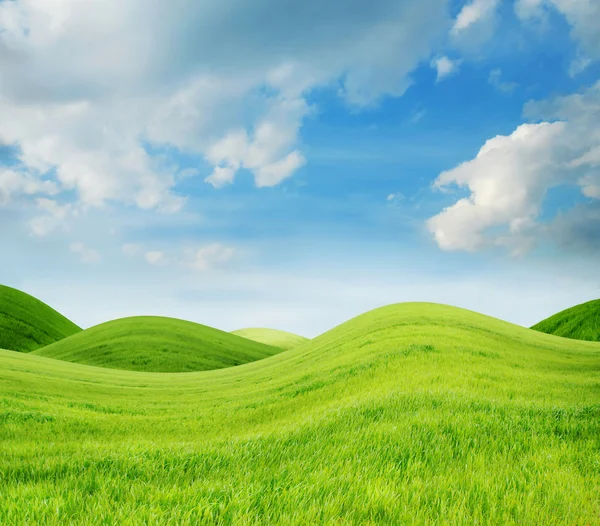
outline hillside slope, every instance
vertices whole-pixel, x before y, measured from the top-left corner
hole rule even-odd
[[[88,329],[51,345],[35,351],[36,355],[77,363],[119,369],[153,372],[179,372],[200,371],[234,366],[264,358],[279,353],[281,349],[269,346],[202,325],[177,319],[147,316],[127,318],[108,322]]]
[[[532,327],[534,330],[567,338],[592,341],[600,341],[600,300],[594,300],[573,307],[560,312],[540,322]]]
[[[309,339],[295,334],[284,331],[264,328],[246,328],[232,331],[233,334],[259,342],[286,350],[296,347],[309,341]]]
[[[554,525],[597,524],[600,510],[600,344],[555,337],[464,310],[432,304],[404,304],[385,307],[357,317],[295,349],[237,367],[186,374],[152,374],[83,366],[32,355],[0,351],[0,423],[2,489],[1,524],[82,524],[310,524],[550,524]]]
[[[41,301],[27,294],[16,289],[0,285],[0,348],[22,352],[29,352],[67,337],[80,331],[80,328],[62,315]]]

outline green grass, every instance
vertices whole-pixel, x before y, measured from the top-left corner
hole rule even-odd
[[[143,373],[98,368],[58,361],[35,355],[0,351],[0,524],[220,524],[305,524],[600,525],[600,343],[562,339],[460,309],[430,304],[400,304],[368,312],[295,349],[238,367],[193,373]]]
[[[51,345],[35,351],[36,355],[83,364],[110,368],[151,372],[179,372],[200,371],[234,366],[264,358],[279,353],[281,349],[256,342],[200,324],[170,318],[152,317],[148,316],[127,318],[108,322],[88,329]]]
[[[234,331],[231,333],[242,337],[286,350],[296,347],[309,341],[309,339],[289,332],[279,330],[264,328],[247,328]]]
[[[79,327],[47,305],[35,298],[25,293],[12,288],[0,285],[0,348],[22,352],[29,352],[81,331]]]
[[[574,339],[593,341],[600,341],[600,300],[594,300],[565,310],[554,315],[533,326],[532,329],[554,335]]]

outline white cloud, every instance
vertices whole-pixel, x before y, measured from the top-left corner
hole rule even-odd
[[[470,189],[471,195],[459,201],[428,221],[428,225],[440,247],[444,249],[459,249],[471,251],[483,248],[488,241],[484,233],[489,228],[508,224],[512,233],[517,234],[531,223],[538,213],[548,182],[546,178],[551,176],[554,164],[558,159],[546,155],[564,130],[564,123],[544,124],[537,125],[523,124],[511,136],[498,136],[486,142],[479,152],[476,158],[440,175],[434,186],[441,188],[453,184]]]
[[[408,120],[411,124],[415,124],[422,120],[425,115],[427,114],[427,110],[423,109],[419,109],[421,110],[416,110],[410,117]]]
[[[168,264],[168,260],[164,252],[160,251],[149,251],[144,254],[145,261],[152,265],[164,265]]]
[[[386,197],[386,201],[390,203],[393,203],[401,201],[405,198],[403,194],[399,192],[395,193],[391,193]]]
[[[502,81],[502,73],[501,69],[497,68],[491,71],[488,77],[488,82],[495,88],[502,93],[508,94],[513,92],[518,86],[518,83],[507,81]]]
[[[216,166],[212,174],[204,180],[216,187],[232,183],[238,169],[243,168],[253,171],[256,187],[274,186],[290,176],[305,163],[304,157],[296,150],[288,152],[296,142],[302,119],[309,112],[309,108],[303,99],[279,99],[273,103],[267,114],[257,125],[251,138],[244,129],[231,132],[219,141],[212,144],[206,154],[207,159]]]
[[[457,72],[460,62],[459,60],[454,61],[450,59],[446,56],[443,56],[432,60],[431,65],[432,68],[436,69],[437,73],[436,82],[438,82],[443,79]]]
[[[60,104],[35,103],[19,105],[0,97],[0,111],[3,116],[0,126],[0,135],[3,141],[20,147],[19,157],[28,178],[33,181],[41,181],[44,174],[55,168],[55,181],[45,183],[54,194],[63,191],[75,190],[79,202],[86,206],[101,207],[108,201],[118,201],[145,209],[177,210],[183,203],[182,199],[170,193],[174,182],[172,174],[159,173],[149,156],[139,143],[136,129],[130,127],[132,123],[121,123],[127,114],[121,114],[120,109],[106,103],[94,105],[87,102]],[[129,115],[134,121],[142,116]]]
[[[10,169],[4,169],[0,168],[0,206],[9,203],[13,195],[33,195],[37,194],[56,195],[59,191],[57,186],[54,182],[46,180],[41,180],[28,174]]]
[[[582,50],[591,58],[600,59],[600,33],[598,29],[600,17],[600,2],[593,0],[516,0],[515,9],[518,16],[524,21],[541,20],[545,18],[547,10],[553,8],[562,13],[572,28],[572,37],[579,42]],[[586,67],[584,57],[582,62],[572,64],[571,71],[576,73],[579,68]]]
[[[176,268],[197,271],[207,271],[223,265],[231,261],[237,252],[235,248],[219,243],[213,243],[202,246],[193,248],[189,246],[177,249],[169,248],[161,250],[154,249],[145,251],[141,245],[135,244],[126,244],[122,246],[122,251],[124,255],[130,258],[135,258],[141,255],[146,263],[155,266],[168,266]]]
[[[218,265],[224,264],[230,261],[236,253],[236,249],[217,243],[213,243],[192,251],[187,251],[187,260],[184,264],[189,268],[199,271],[206,271],[211,269]]]
[[[471,193],[428,220],[427,225],[441,249],[474,251],[495,244],[509,247],[514,253],[522,252],[531,246],[533,240],[539,233],[536,222],[548,189],[559,184],[577,185],[583,194],[591,198],[600,198],[598,174],[600,163],[600,82],[583,93],[525,105],[525,114],[531,118],[547,120],[538,124],[522,124],[509,136],[498,136],[487,141],[475,158],[441,174],[435,182],[437,189],[455,185],[466,188]]]
[[[582,187],[582,191],[584,195],[591,198],[600,199],[600,172],[594,172],[586,175],[579,179],[578,184]],[[600,153],[600,150],[596,150],[596,154]],[[600,163],[596,162],[596,166],[600,165]]]
[[[50,172],[57,190],[76,193],[78,205],[102,207],[111,202],[166,212],[178,211],[186,201],[176,192],[178,166],[162,167],[145,151],[144,144],[165,145],[206,157],[215,167],[207,182],[218,187],[233,181],[240,167],[253,172],[257,186],[272,186],[292,175],[305,162],[298,145],[300,129],[309,109],[303,97],[311,89],[340,81],[342,96],[352,105],[370,105],[385,95],[400,96],[410,83],[408,75],[418,62],[430,55],[433,42],[443,33],[447,17],[445,0],[375,0],[366,7],[362,0],[335,0],[326,3],[269,1],[254,3],[233,0],[230,9],[223,10],[220,2],[160,2],[93,0],[83,3],[77,0],[18,0],[0,3],[0,64],[3,80],[0,90],[0,141],[16,147],[26,176],[40,181]]]
[[[84,244],[80,242],[76,242],[71,244],[69,248],[74,253],[79,256],[79,260],[84,263],[90,263],[94,264],[100,262],[101,260],[100,254],[95,250],[88,247]]]
[[[284,158],[261,167],[257,171],[255,178],[257,187],[270,187],[278,184],[285,179],[289,177],[298,169],[305,164],[305,158],[297,150],[290,153]]]
[[[545,0],[516,0],[514,8],[517,15],[520,19],[542,19],[545,15],[544,6]]]
[[[210,183],[213,187],[218,188],[233,183],[236,173],[237,169],[233,167],[229,166],[216,166],[211,174],[211,175],[205,178],[205,182]]]
[[[456,39],[470,38],[479,41],[491,37],[493,32],[493,26],[495,19],[497,9],[500,4],[499,0],[474,0],[462,8],[454,22],[450,32],[451,36]]]
[[[571,77],[574,77],[585,70],[592,62],[590,58],[579,53],[571,63],[569,67],[569,71],[568,72]]]
[[[29,226],[33,235],[40,237],[46,236],[58,229],[68,229],[68,219],[79,215],[79,210],[71,204],[60,204],[54,200],[46,198],[37,198],[35,202],[37,207],[44,214],[35,216],[29,220]]]

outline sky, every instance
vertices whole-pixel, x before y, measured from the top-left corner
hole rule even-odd
[[[460,306],[527,327],[564,308],[600,297],[600,2],[596,0],[328,0],[202,0],[0,0],[0,282],[37,296],[83,327],[130,315],[158,315],[182,318],[227,330],[249,327],[272,327],[312,337],[372,308],[407,301],[425,301]]]

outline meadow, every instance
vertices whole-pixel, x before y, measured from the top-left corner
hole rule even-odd
[[[600,344],[548,335],[465,310],[435,304],[407,303],[372,310],[288,351],[238,366],[191,373],[156,373],[129,371],[71,363],[29,353],[0,350],[0,524],[244,524],[405,524],[600,525]]]
[[[600,341],[600,300],[594,300],[570,308],[556,314],[540,322],[532,327],[532,329],[547,333],[569,338],[576,339],[594,341]]]
[[[81,331],[79,327],[47,305],[32,296],[15,289],[0,285],[0,348],[9,349],[22,352],[29,352],[60,340]]]
[[[39,355],[75,363],[120,369],[151,372],[182,372],[210,370],[234,366],[260,359],[279,353],[284,349],[255,341],[199,324],[165,317],[142,316],[121,319],[107,322],[78,333],[32,352]]]

